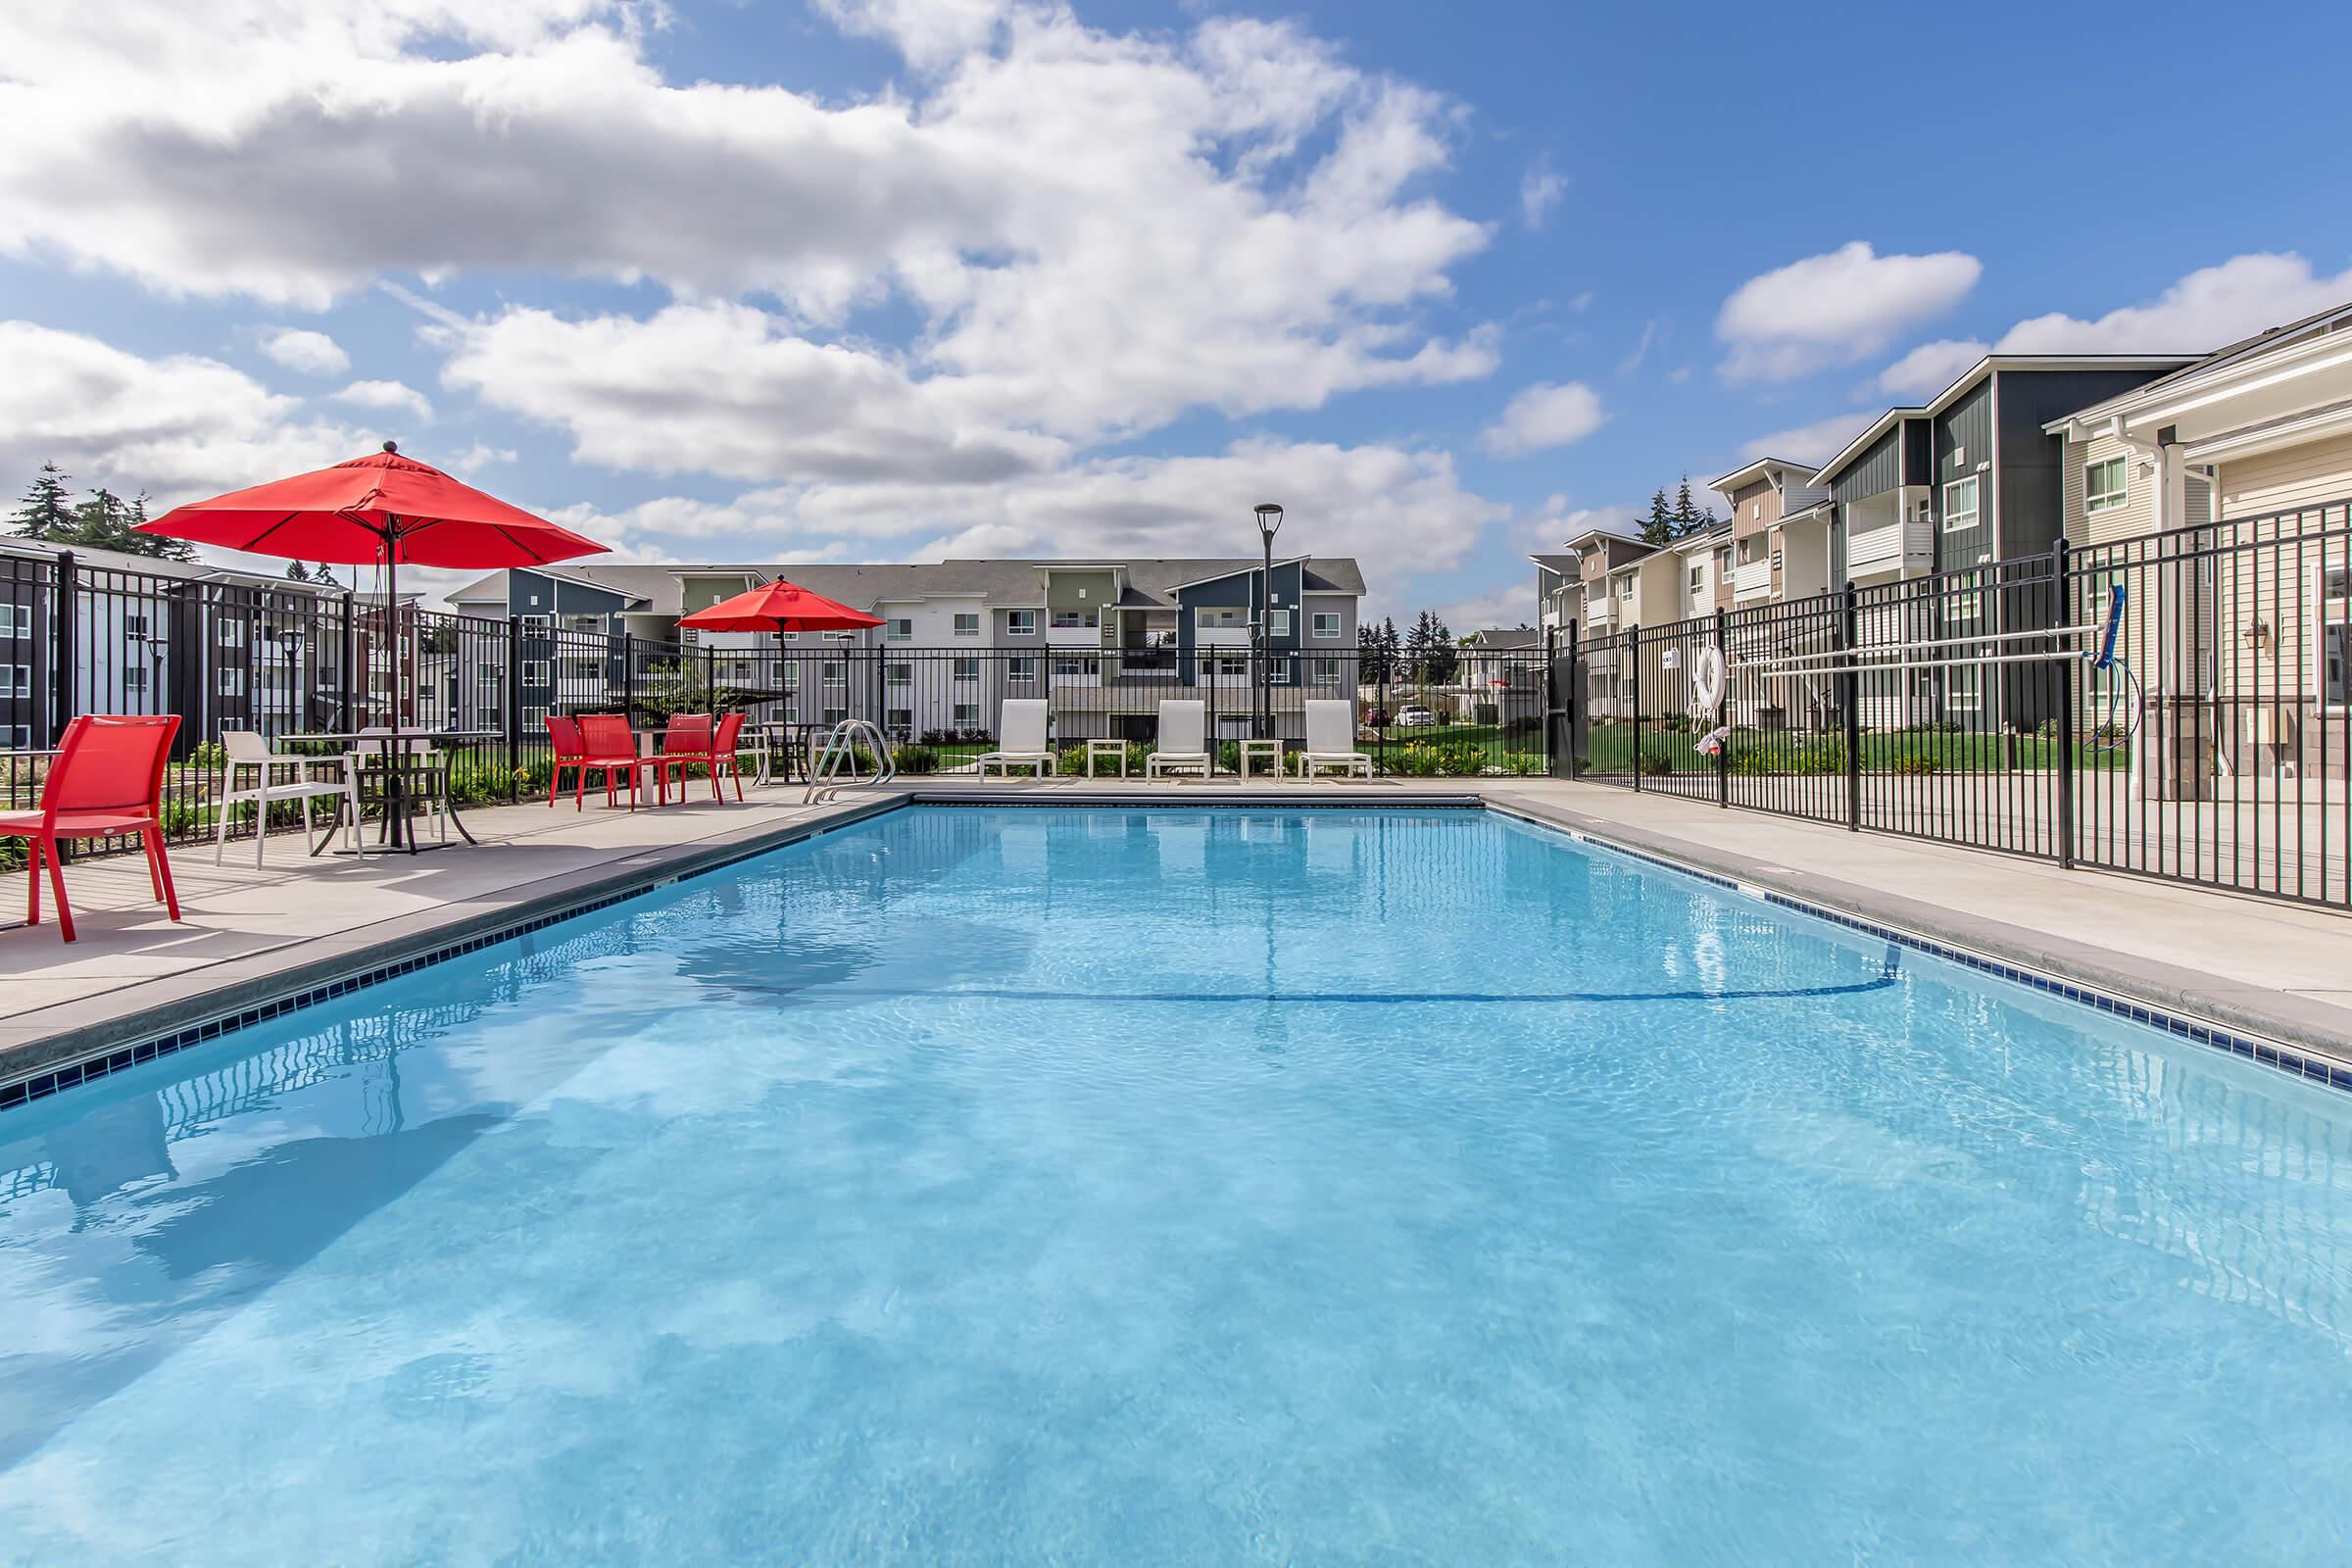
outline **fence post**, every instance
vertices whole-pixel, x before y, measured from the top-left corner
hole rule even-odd
[[[348,730],[359,729],[355,696],[355,665],[357,655],[357,642],[354,592],[346,588],[340,595],[340,683],[339,700],[341,708],[337,725]]]
[[[1858,590],[1850,578],[1843,587],[1839,627],[1842,658],[1847,667],[1840,677],[1846,758],[1846,824],[1850,832],[1859,832],[1862,813],[1862,764],[1861,752],[1860,678],[1858,670]]]
[[[1722,695],[1712,713],[1712,728],[1726,729],[1732,702],[1732,668],[1728,654],[1728,616],[1724,609],[1719,605],[1714,612],[1715,647],[1723,661]],[[1730,750],[1728,734],[1718,745],[1715,760],[1718,779],[1718,801],[1720,808],[1729,809]]]
[[[1639,662],[1639,628],[1629,627],[1625,634],[1624,658],[1628,671],[1631,716],[1631,760],[1632,787],[1637,793],[1642,790],[1642,764],[1641,722],[1642,709],[1641,676]]]
[[[55,747],[74,713],[74,677],[76,665],[77,612],[77,570],[75,554],[68,549],[56,558],[52,621],[56,636],[52,660],[52,696],[48,737],[42,745]]]
[[[715,716],[718,708],[714,651],[707,643],[703,649],[706,665],[706,697]]]
[[[622,710],[634,727],[636,720],[636,662],[633,632],[623,631],[621,638],[622,688]]]
[[[2075,782],[2075,716],[2074,688],[2076,662],[2068,658],[2054,663],[2059,682],[2056,745],[2058,749],[2058,833],[2061,866],[2072,869],[2077,862]],[[2052,545],[2052,627],[2061,628],[2068,624],[2070,600],[2068,585],[2070,555],[2068,541],[2062,536]],[[2053,636],[2052,645],[2063,648],[2062,640]]]
[[[521,720],[520,639],[521,622],[519,615],[511,613],[508,618],[508,641],[506,666],[505,728],[507,732],[507,768],[510,803],[518,799],[518,787],[515,776],[520,766]],[[555,650],[550,646],[550,680],[555,674]]]

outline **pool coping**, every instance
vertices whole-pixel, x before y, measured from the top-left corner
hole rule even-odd
[[[1488,793],[1485,806],[1504,815],[1930,954],[2334,1088],[2352,1090],[2352,1039],[2324,1014],[2336,1011],[2295,995],[2122,954],[2088,943],[1968,913],[1588,814],[1548,802]]]
[[[2106,950],[1940,907],[1495,791],[1314,792],[1295,784],[1244,789],[1155,784],[1141,788],[1014,790],[922,786],[858,796],[794,821],[682,845],[649,847],[608,862],[228,962],[141,989],[171,993],[125,1012],[97,998],[59,1005],[60,1028],[0,1049],[0,1113],[120,1070],[694,876],[913,805],[956,807],[1347,809],[1482,808],[1990,973],[2329,1087],[2352,1091],[2352,1039],[2293,1014],[2303,999],[2132,959]]]

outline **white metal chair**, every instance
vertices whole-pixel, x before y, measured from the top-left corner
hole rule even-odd
[[[1167,772],[1196,771],[1205,782],[1213,767],[1205,734],[1205,703],[1200,700],[1162,700],[1157,706],[1157,732],[1155,749],[1147,761],[1147,780],[1156,778]]]
[[[1041,699],[1013,699],[1003,702],[999,734],[1000,748],[976,758],[978,775],[984,778],[991,764],[1006,772],[1012,766],[1033,766],[1040,778],[1054,774],[1056,760],[1048,741],[1049,703]]]
[[[1356,741],[1353,703],[1343,699],[1311,699],[1304,702],[1305,741],[1300,769],[1302,778],[1313,779],[1320,768],[1339,768],[1348,774],[1371,778],[1374,769],[1370,757],[1355,749]]]
[[[306,844],[313,827],[311,803],[315,797],[338,797],[348,809],[351,844],[358,849],[360,812],[356,779],[349,756],[297,756],[275,753],[258,732],[229,730],[222,733],[225,761],[222,791],[217,806],[216,864],[221,862],[233,806],[251,803],[255,808],[255,863],[264,864],[270,807],[275,802],[300,800]],[[333,769],[334,777],[314,776],[316,769]],[[240,779],[250,773],[251,783],[240,787]]]

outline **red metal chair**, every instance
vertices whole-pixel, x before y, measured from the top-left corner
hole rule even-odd
[[[562,774],[567,767],[583,773],[586,757],[578,720],[550,714],[545,719],[554,756],[548,804],[553,809],[559,794]]]
[[[581,755],[577,760],[578,772],[575,784],[575,809],[581,808],[587,775],[592,771],[602,773],[610,807],[614,805],[614,775],[626,774],[631,811],[637,808],[641,772],[651,762],[637,755],[636,739],[625,716],[618,714],[582,714],[577,721],[580,735]]]
[[[674,771],[678,779],[681,798],[685,795],[684,772],[689,763],[708,763],[713,737],[713,723],[711,714],[673,714],[666,725],[658,752],[647,762],[655,770],[659,798],[665,803],[668,775]]]
[[[743,800],[739,763],[740,735],[746,716],[740,712],[730,712],[720,716],[710,755],[710,772],[714,798],[723,802],[719,779],[721,768],[733,779],[738,802]]]
[[[0,815],[0,836],[25,837],[30,851],[27,925],[40,924],[40,880],[45,860],[64,942],[76,940],[62,875],[60,845],[67,840],[139,834],[146,854],[155,894],[173,922],[181,918],[164,844],[160,812],[163,778],[179,719],[177,715],[82,715],[70,722],[45,782],[39,811]]]

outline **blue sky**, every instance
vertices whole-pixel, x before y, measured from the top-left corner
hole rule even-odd
[[[0,477],[14,494],[45,456],[86,480],[184,499],[356,454],[382,437],[646,559],[832,560],[1246,551],[1253,499],[1289,506],[1288,544],[1363,559],[1381,611],[1444,608],[1459,630],[1533,611],[1523,557],[1688,473],[1703,479],[1761,450],[1818,459],[1880,406],[1929,392],[1984,349],[2194,351],[2352,295],[2335,71],[2350,27],[2334,9],[2269,7],[2102,15],[2042,6],[1777,8],[1138,0],[815,0],[655,6],[612,0],[224,0],[203,7],[13,7],[0,23]]]

